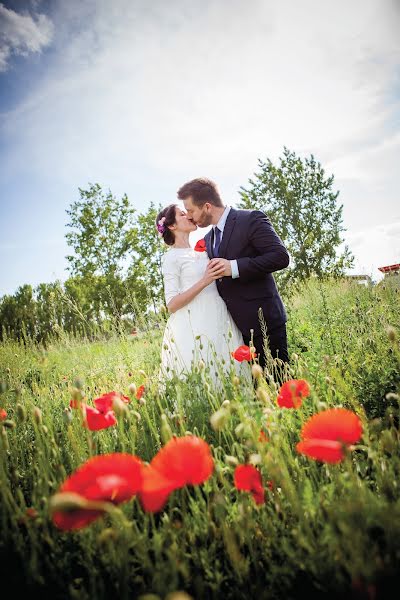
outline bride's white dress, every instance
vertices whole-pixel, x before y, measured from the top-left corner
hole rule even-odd
[[[231,356],[231,352],[244,343],[241,333],[234,322],[217,290],[216,282],[213,282],[205,288],[189,303],[171,315],[167,322],[163,338],[161,356],[161,369],[164,376],[170,378],[177,374],[180,378],[202,363],[209,366],[212,379],[217,380],[221,368],[229,371],[233,364],[238,373],[249,372],[249,365],[235,361]],[[163,272],[166,304],[176,295],[183,292],[199,281],[204,274],[209,260],[206,252],[198,252],[190,248],[170,248],[163,257],[162,272]]]

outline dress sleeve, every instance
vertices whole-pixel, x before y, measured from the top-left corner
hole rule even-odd
[[[162,270],[164,282],[165,301],[167,305],[171,301],[173,297],[180,293],[180,269],[181,267],[176,255],[174,256],[168,253],[163,256]]]

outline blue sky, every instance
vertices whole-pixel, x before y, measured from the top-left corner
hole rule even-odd
[[[399,200],[400,116],[400,8],[397,0],[273,1],[265,0],[168,0],[95,0],[0,0],[0,269],[0,295],[15,292],[19,285],[66,279],[66,210],[79,196],[78,190],[96,182],[120,196],[126,192],[133,206],[141,212],[152,201],[166,204],[175,201],[177,188],[192,177],[204,175],[216,180],[227,204],[236,205],[240,190],[257,169],[257,158],[277,160],[285,145],[301,156],[315,155],[329,175],[333,173],[343,211],[346,241],[356,257],[355,272],[364,272],[379,280],[378,266],[400,262],[400,204]]]

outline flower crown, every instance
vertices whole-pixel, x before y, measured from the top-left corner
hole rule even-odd
[[[164,232],[166,228],[165,223],[166,217],[164,216],[158,221],[157,226],[157,228],[158,232],[162,235]]]

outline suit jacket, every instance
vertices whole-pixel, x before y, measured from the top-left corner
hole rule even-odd
[[[231,208],[225,226],[219,250],[219,256],[229,260],[236,259],[239,271],[239,278],[224,277],[216,281],[219,293],[224,300],[233,319],[245,338],[250,338],[250,329],[254,330],[254,338],[262,333],[259,317],[260,307],[267,325],[267,330],[271,331],[287,321],[286,311],[276,286],[272,273],[287,267],[289,263],[289,254],[265,213],[257,210],[238,210]],[[208,257],[213,258],[213,251],[214,233],[212,228],[205,236]]]

